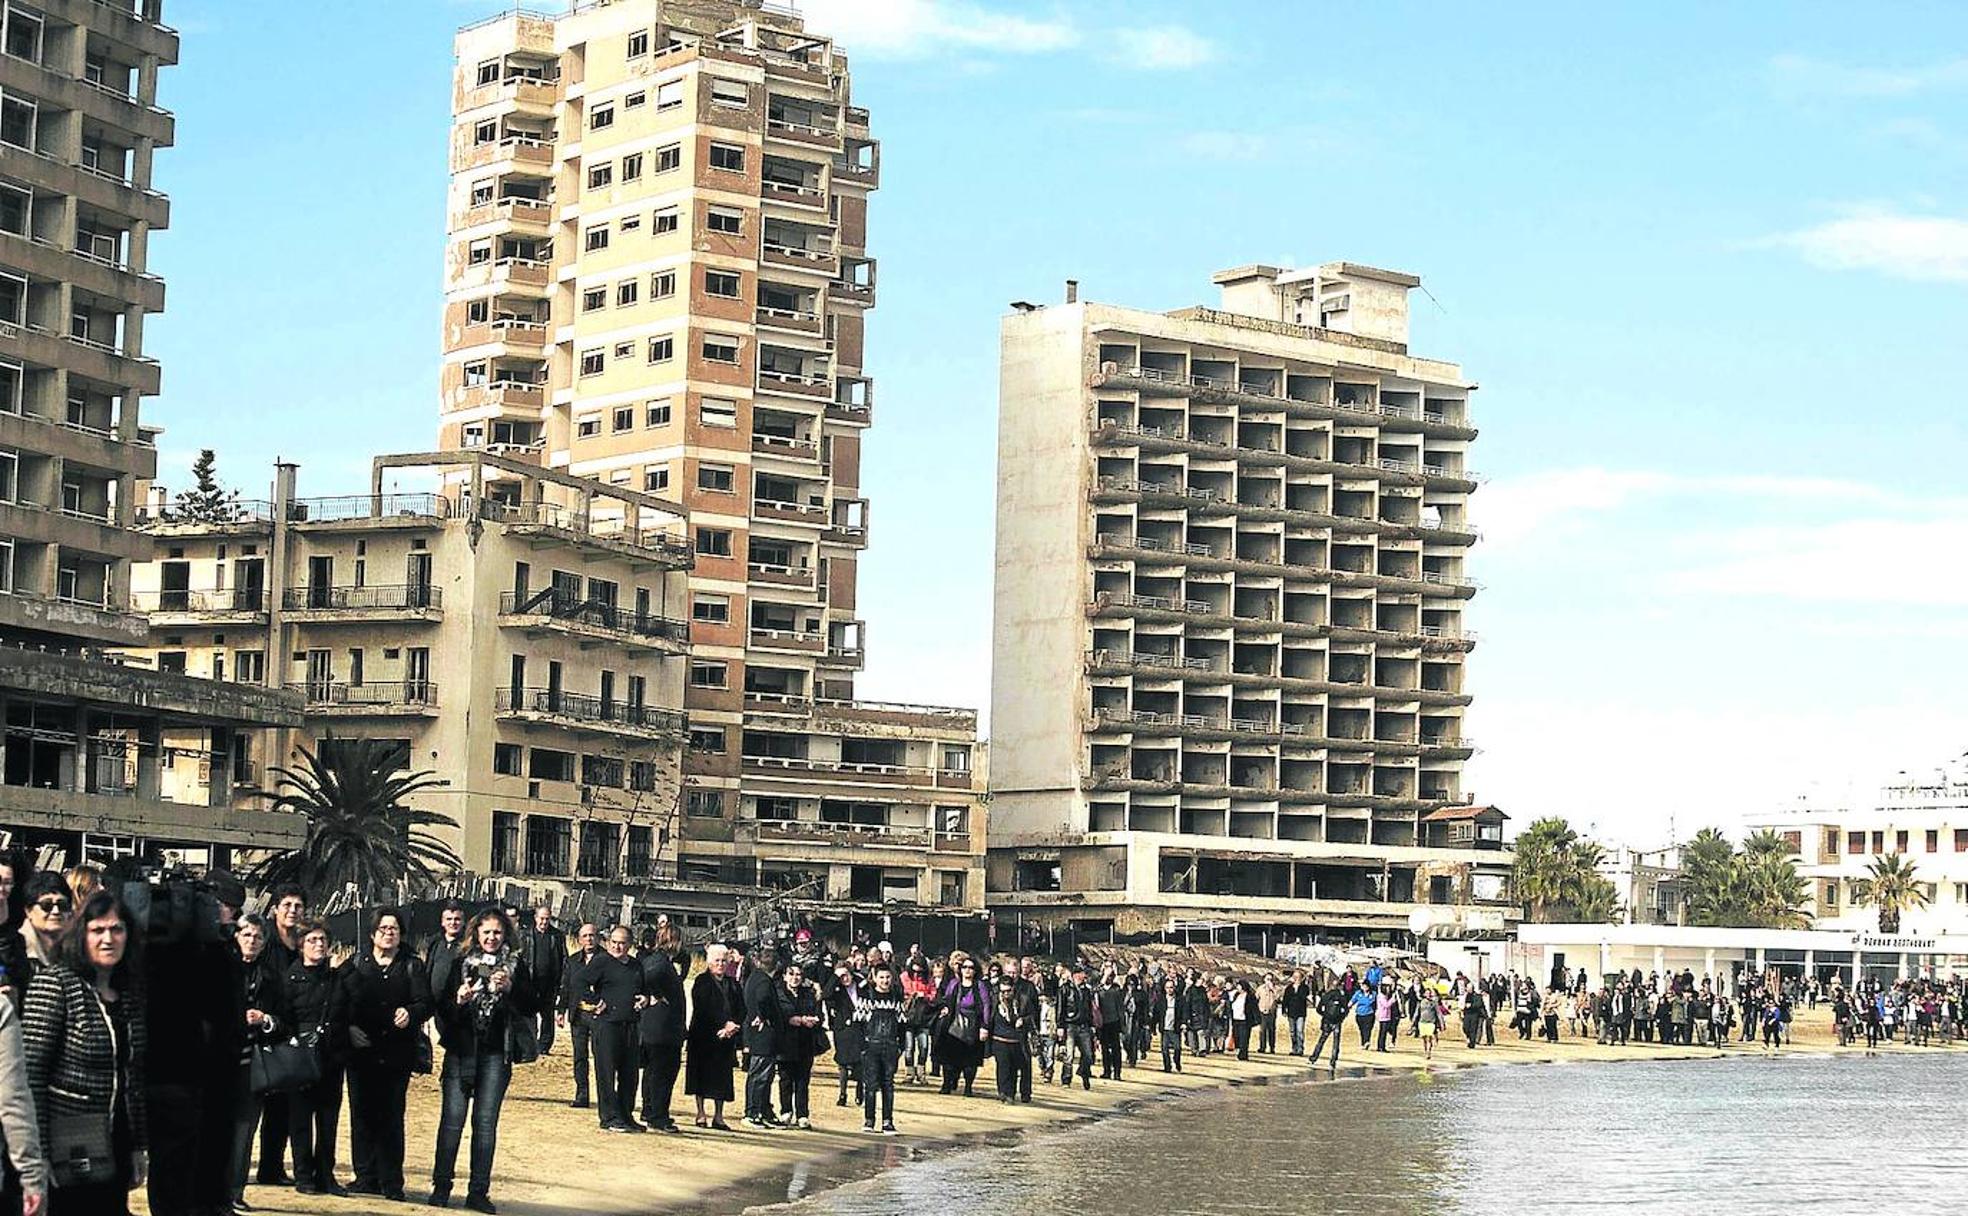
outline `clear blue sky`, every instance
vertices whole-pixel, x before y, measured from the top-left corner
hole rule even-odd
[[[1010,299],[1054,299],[1068,276],[1091,298],[1158,309],[1209,301],[1211,271],[1241,262],[1351,259],[1418,272],[1415,350],[1461,362],[1481,385],[1474,466],[1492,476],[1474,510],[1491,537],[1478,551],[1470,731],[1483,747],[1468,785],[1522,822],[1552,812],[1640,845],[1772,806],[1815,786],[1837,794],[1968,749],[1968,570],[1962,410],[1968,268],[1968,10],[1948,5],[1509,5],[809,0],[804,9],[846,45],[885,152],[870,234],[882,286],[868,345],[879,405],[864,474],[874,525],[862,593],[871,650],[865,696],[987,703],[997,317]],[[452,30],[499,6],[434,0],[306,5],[174,0],[165,17],[184,32],[182,59],[160,88],[180,136],[158,163],[175,221],[152,245],[170,300],[149,331],[166,386],[147,418],[166,427],[161,478],[179,486],[196,447],[219,447],[221,473],[255,493],[276,453],[301,460],[306,493],[359,489],[369,455],[434,441]]]

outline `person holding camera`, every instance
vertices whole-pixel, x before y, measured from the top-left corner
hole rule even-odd
[[[466,1208],[487,1214],[497,1211],[489,1196],[501,1108],[511,1077],[511,1042],[515,1020],[535,1012],[534,990],[522,956],[516,949],[514,928],[503,910],[488,907],[473,918],[460,944],[460,956],[445,972],[445,987],[432,995],[445,1055],[441,1081],[443,1094],[429,1202],[433,1207],[448,1207],[458,1152],[467,1118],[473,1126]]]

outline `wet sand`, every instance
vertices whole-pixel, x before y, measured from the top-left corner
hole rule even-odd
[[[906,1159],[967,1144],[1000,1142],[1035,1127],[1108,1116],[1143,1102],[1158,1101],[1209,1088],[1315,1076],[1305,1060],[1282,1055],[1185,1057],[1183,1074],[1163,1074],[1157,1052],[1117,1082],[1094,1081],[1092,1090],[1037,1083],[1032,1104],[1006,1106],[997,1101],[990,1063],[981,1067],[975,1097],[941,1096],[932,1086],[897,1086],[898,1137],[871,1136],[860,1131],[860,1110],[836,1106],[835,1070],[825,1057],[815,1066],[812,1131],[753,1131],[739,1122],[740,1103],[726,1109],[734,1132],[718,1132],[691,1127],[692,1104],[679,1093],[673,1112],[684,1134],[619,1135],[598,1132],[595,1111],[570,1109],[571,1061],[564,1036],[541,1062],[516,1069],[503,1112],[492,1197],[502,1211],[518,1216],[586,1213],[724,1212],[826,1189]],[[1603,1047],[1590,1039],[1564,1037],[1556,1044],[1520,1040],[1504,1025],[1494,1046],[1469,1050],[1458,1034],[1438,1043],[1432,1061],[1424,1058],[1419,1042],[1404,1035],[1390,1052],[1362,1051],[1351,1024],[1341,1051],[1339,1079],[1379,1069],[1454,1068],[1478,1065],[1715,1058],[1715,1048],[1642,1044]],[[436,1077],[415,1077],[409,1096],[406,1173],[409,1200],[420,1207],[426,1194],[439,1105]],[[370,1197],[335,1198],[298,1195],[288,1189],[251,1185],[246,1196],[259,1212],[336,1213],[406,1210]],[[1800,1012],[1789,1051],[1864,1052],[1836,1046],[1828,1009]],[[470,1134],[460,1153],[454,1208],[462,1203]],[[337,1174],[349,1178],[346,1109]],[[1762,1054],[1761,1046],[1733,1042],[1724,1050],[1730,1057]],[[1960,1051],[1889,1044],[1882,1050],[1894,1053]],[[735,1088],[742,1098],[742,1074],[734,1074]],[[1281,1046],[1289,1044],[1280,1021]]]

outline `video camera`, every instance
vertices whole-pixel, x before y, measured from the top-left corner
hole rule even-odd
[[[187,868],[140,865],[126,872],[121,888],[122,899],[142,933],[146,943],[154,945],[209,944],[222,941],[218,901],[210,884],[193,877]]]

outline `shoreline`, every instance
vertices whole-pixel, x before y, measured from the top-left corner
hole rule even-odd
[[[569,1109],[572,1064],[564,1038],[543,1061],[516,1069],[502,1116],[492,1196],[504,1214],[539,1216],[661,1213],[682,1216],[770,1209],[854,1184],[896,1166],[978,1149],[1011,1146],[1033,1133],[1049,1133],[1142,1112],[1200,1094],[1276,1084],[1332,1084],[1505,1065],[1690,1061],[1774,1056],[1881,1056],[1961,1053],[1968,1043],[1919,1047],[1896,1043],[1876,1049],[1837,1046],[1828,1009],[1801,1011],[1790,1046],[1771,1053],[1757,1044],[1732,1043],[1726,1048],[1647,1044],[1601,1046],[1591,1039],[1561,1037],[1557,1044],[1519,1040],[1507,1030],[1495,1045],[1469,1050],[1459,1037],[1438,1043],[1433,1060],[1424,1059],[1416,1040],[1402,1037],[1389,1052],[1362,1051],[1349,1024],[1337,1075],[1289,1055],[1184,1057],[1184,1074],[1162,1074],[1157,1050],[1117,1082],[1097,1082],[1092,1090],[1037,1083],[1032,1104],[1000,1105],[988,1062],[980,1071],[976,1098],[942,1097],[933,1087],[897,1086],[897,1137],[861,1133],[859,1108],[835,1106],[836,1076],[825,1058],[814,1073],[814,1130],[708,1132],[690,1127],[691,1103],[679,1094],[671,1110],[687,1130],[681,1135],[606,1135],[597,1131],[594,1111]],[[438,1104],[435,1077],[416,1077],[411,1088],[407,1125],[406,1189],[417,1207],[427,1191]],[[361,1203],[249,1184],[246,1198],[260,1211],[271,1213],[358,1213]],[[340,1176],[347,1179],[347,1110],[341,1127]]]

